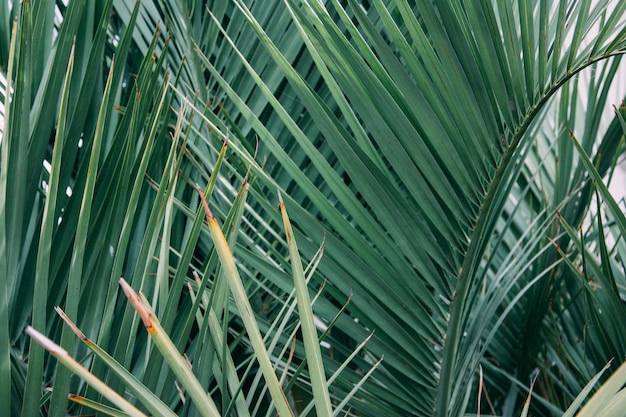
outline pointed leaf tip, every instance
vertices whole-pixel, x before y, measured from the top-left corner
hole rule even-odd
[[[280,190],[277,190],[277,192],[279,203],[282,206],[284,206],[284,202],[282,198],[282,196]]]
[[[152,328],[151,314],[146,307],[145,307],[136,293],[128,283],[122,278],[120,278],[120,284],[126,296],[133,306],[141,318],[143,322],[145,327],[148,329]]]
[[[85,335],[75,324],[58,305],[54,308],[57,313],[65,322],[70,328],[80,339],[84,341],[88,339]]]
[[[65,350],[48,338],[30,326],[27,326],[25,332],[34,340],[38,343],[46,350],[54,355],[65,355],[69,354]]]
[[[206,213],[207,221],[211,221],[210,220],[215,218],[207,202],[202,189],[198,186],[196,184],[196,189],[200,197],[201,201]]]

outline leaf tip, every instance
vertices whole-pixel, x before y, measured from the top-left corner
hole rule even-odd
[[[35,341],[43,347],[47,351],[54,355],[67,355],[67,351],[39,332],[30,326],[27,326],[25,332]]]
[[[200,197],[201,201],[206,213],[207,221],[211,221],[210,220],[215,218],[215,217],[210,209],[210,208],[202,190],[199,185],[196,184],[196,189]]]
[[[148,329],[152,328],[151,314],[142,302],[136,293],[128,283],[122,278],[120,278],[120,284],[126,296],[133,306],[141,318],[146,328]]]
[[[65,322],[70,328],[80,339],[84,341],[88,340],[88,339],[85,335],[75,324],[59,306],[55,306],[55,310],[57,313]]]

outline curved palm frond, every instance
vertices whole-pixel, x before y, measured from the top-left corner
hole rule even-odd
[[[620,62],[604,65],[595,63],[624,52],[624,6],[606,3],[568,2],[541,2],[537,4],[422,2],[415,4],[376,1],[368,7],[351,1],[349,5],[287,2],[287,6],[307,48],[293,52],[293,38],[281,35],[256,7],[236,3],[250,26],[222,26],[224,40],[219,49],[206,49],[201,56],[210,75],[208,88],[225,119],[207,114],[207,119],[222,129],[231,129],[242,160],[252,162],[250,139],[259,136],[259,154],[268,156],[256,174],[265,185],[281,188],[298,229],[314,241],[326,233],[326,260],[320,264],[320,274],[329,279],[331,300],[355,294],[347,311],[359,321],[340,321],[337,328],[350,336],[377,329],[368,349],[376,355],[385,354],[384,370],[379,373],[389,407],[401,413],[457,415],[464,410],[472,380],[482,351],[499,331],[504,316],[496,315],[492,324],[474,322],[488,312],[511,313],[518,302],[535,313],[520,320],[528,330],[545,319],[551,284],[559,259],[548,237],[559,238],[555,232],[556,208],[580,222],[590,199],[589,189],[579,201],[575,197],[584,183],[568,142],[546,138],[552,157],[537,142],[541,122],[556,123],[557,138],[567,138],[580,92],[566,82],[592,64],[600,75],[591,85],[590,107],[600,108]],[[598,110],[587,115],[587,146],[591,149],[598,138]],[[546,111],[550,99],[561,90],[561,117],[552,121]],[[512,353],[512,373],[534,363],[535,358],[526,361]],[[246,38],[241,47],[240,33],[254,29],[258,40]],[[250,48],[260,42],[272,61]],[[614,135],[603,146],[618,150]],[[265,186],[256,186],[256,193],[267,194]],[[230,65],[220,64],[221,57],[228,57]]]
[[[515,415],[521,408],[529,376],[542,369],[532,405],[538,414],[562,412],[611,357],[625,355],[620,323],[591,328],[605,320],[600,311],[623,316],[623,215],[598,184],[608,214],[587,216],[596,192],[588,173],[598,183],[610,173],[623,149],[623,111],[603,117],[626,46],[626,3],[606,0],[472,1],[230,1],[187,2],[146,0],[130,5],[123,1],[24,4],[0,15],[0,66],[15,94],[7,109],[0,170],[0,267],[7,303],[0,305],[0,331],[11,336],[0,349],[0,366],[21,382],[0,381],[0,408],[6,414],[38,415],[42,403],[55,416],[67,412],[67,390],[96,394],[44,362],[44,354],[20,333],[30,321],[79,357],[87,352],[45,311],[54,304],[69,304],[70,318],[168,407],[186,415],[197,410],[175,390],[175,377],[137,329],[137,319],[129,307],[117,301],[119,275],[146,293],[174,345],[191,359],[200,383],[209,389],[221,414],[253,415],[273,412],[239,314],[229,296],[195,190],[185,183],[208,184],[206,195],[230,242],[269,354],[298,413],[312,409],[304,346],[299,339],[288,250],[276,204],[276,188],[284,198],[303,259],[311,261],[309,288],[324,337],[322,352],[335,413],[350,405],[355,415],[460,415],[473,410],[479,397],[477,375],[479,363],[496,413]],[[86,366],[118,393],[125,388],[102,362],[87,360]],[[71,82],[62,88],[74,38],[78,39]],[[18,30],[11,36],[6,17],[21,14]],[[68,95],[67,115],[58,119],[60,93]],[[42,229],[44,201],[57,207],[45,216],[52,229]],[[63,150],[60,161],[50,172],[41,165]],[[114,51],[109,100],[102,101]],[[54,381],[54,394],[41,394],[42,382]],[[55,180],[57,196],[44,189]],[[42,42],[32,43],[33,33],[44,34]],[[14,41],[14,60],[9,60],[9,42]],[[55,21],[55,7],[64,18]]]

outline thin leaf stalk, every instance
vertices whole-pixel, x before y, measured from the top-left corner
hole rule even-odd
[[[132,228],[135,221],[137,208],[139,207],[139,202],[147,168],[150,161],[157,137],[160,124],[164,119],[164,115],[168,108],[169,104],[169,84],[164,82],[161,86],[158,103],[154,112],[154,116],[147,135],[147,140],[133,184],[127,211],[123,223],[117,246],[117,249],[126,248],[131,238]],[[117,294],[117,288],[114,277],[119,277],[122,271],[125,258],[122,256],[115,256],[113,263],[111,277],[111,283],[107,291],[105,307],[103,314],[103,322],[112,322],[115,306],[114,300]],[[110,336],[111,326],[102,326],[99,331],[98,342],[103,345],[108,344]],[[170,72],[166,72],[166,79]]]
[[[216,348],[215,351],[218,358],[222,363],[224,373],[226,377],[229,391],[234,400],[234,406],[237,411],[237,415],[243,417],[250,416],[245,399],[241,392],[242,385],[237,374],[236,367],[232,356],[219,348],[226,345],[226,343],[223,332],[220,326],[220,321],[212,307],[208,305],[208,296],[204,295],[206,299],[204,301],[209,310],[204,313],[208,316],[209,325],[209,333]],[[200,311],[196,310],[196,318],[198,326],[202,326],[207,317],[202,315]],[[194,293],[192,286],[188,284],[189,291],[194,303],[197,297]],[[219,363],[214,361],[212,365],[217,376],[219,369]],[[193,271],[196,281],[200,285],[200,281],[195,271]]]
[[[275,407],[280,417],[294,417],[293,413],[278,379],[275,373],[261,334],[236,265],[226,239],[215,217],[209,207],[201,188],[196,187],[200,196],[206,213],[206,217],[210,232],[212,238],[225,275],[228,279],[229,286],[247,332],[257,360],[263,374]]]
[[[0,198],[0,253],[6,254],[7,246],[7,236],[6,219],[7,201],[6,194],[8,179],[9,138],[7,134],[8,130],[10,113],[12,109],[11,100],[5,100],[4,127],[3,138],[0,150],[0,158],[3,162],[0,166],[0,191],[4,198]],[[0,334],[9,335],[9,287],[7,279],[0,279]],[[13,25],[10,47],[5,97],[9,96],[12,86],[12,76],[17,38],[17,20]],[[0,343],[0,375],[11,375],[11,345],[8,337]],[[3,381],[0,385],[0,414],[11,415],[11,384]],[[0,256],[0,274],[8,278],[8,261],[6,256]]]
[[[288,244],[292,267],[292,271],[296,293],[298,307],[303,338],[315,404],[316,410],[316,415],[321,416],[332,417],[333,413],[324,370],[317,331],[314,321],[313,315],[312,304],[309,296],[301,260],[295,238],[285,206],[279,191],[279,206],[282,216],[283,222]]]
[[[62,97],[57,124],[57,129],[51,164],[51,172],[48,184],[48,193],[44,206],[44,212],[37,255],[37,266],[35,276],[31,325],[36,328],[46,328],[46,317],[49,274],[53,234],[56,221],[55,215],[63,151],[69,95],[69,87],[74,65],[74,46],[73,44],[62,92]],[[35,344],[32,339],[29,351],[29,361],[24,398],[35,398],[40,395],[43,370],[43,349]],[[39,412],[39,404],[35,401],[23,401],[22,416],[36,416]]]
[[[81,290],[84,259],[87,237],[91,215],[93,198],[97,176],[101,148],[104,138],[105,128],[111,96],[111,83],[115,66],[112,60],[96,125],[96,130],[91,151],[84,193],[82,197],[79,220],[77,225],[75,242],[72,255],[67,285],[66,310],[69,317],[77,317]],[[70,375],[62,368],[57,371],[51,403],[51,415],[60,417],[65,415],[67,406],[67,395],[70,383]],[[68,348],[72,343],[72,334],[64,327],[61,338],[61,346]]]

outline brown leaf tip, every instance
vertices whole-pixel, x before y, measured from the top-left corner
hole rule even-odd
[[[202,204],[206,213],[207,220],[214,219],[215,217],[212,212],[204,195],[204,193],[202,189],[196,183],[196,189],[200,197],[201,201]]]
[[[57,307],[54,308],[57,313],[80,339],[84,341],[89,339],[84,335],[84,334],[76,325],[66,314],[61,308],[57,306]]]
[[[142,303],[140,299],[136,293],[128,283],[122,278],[120,278],[120,284],[126,296],[133,306],[141,318],[146,328],[150,329],[152,326],[151,314],[144,304]]]

